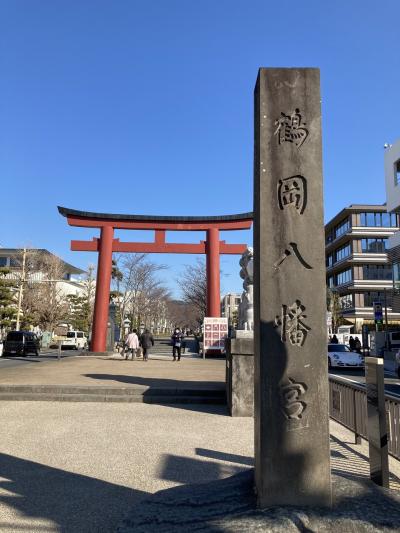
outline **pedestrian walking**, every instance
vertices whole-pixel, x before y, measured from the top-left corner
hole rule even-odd
[[[141,335],[140,342],[143,352],[143,360],[147,362],[148,360],[148,352],[150,348],[150,347],[154,346],[154,340],[153,336],[148,329],[145,329],[144,333]]]
[[[176,361],[176,358],[179,362],[181,358],[181,352],[183,339],[183,335],[179,327],[177,327],[174,332],[172,336],[171,335],[173,349],[172,353],[173,357],[173,361]]]
[[[350,335],[349,342],[349,346],[351,351],[355,351],[355,339],[351,336]]]
[[[362,346],[360,341],[358,337],[356,336],[354,340],[355,346],[354,345],[355,349],[355,350],[357,353],[361,353],[361,346]]]
[[[340,343],[339,342],[337,336],[334,334],[332,338],[331,343],[336,344]]]
[[[125,340],[125,359],[126,361],[129,357],[129,353],[131,353],[131,357],[133,361],[137,353],[137,351],[139,348],[139,340],[136,329],[133,329],[127,336]]]

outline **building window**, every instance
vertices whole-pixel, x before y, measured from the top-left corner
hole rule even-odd
[[[334,286],[334,278],[333,276],[329,276],[328,279],[327,284],[329,288],[333,288]]]
[[[7,265],[7,257],[0,257],[0,267],[6,267]]]
[[[330,232],[326,235],[326,239],[325,240],[326,244],[327,244],[331,243],[334,239],[334,234],[332,231]]]
[[[392,280],[392,270],[390,265],[363,265],[363,279],[368,280]]]
[[[339,304],[341,309],[349,309],[353,307],[353,298],[351,294],[347,294],[349,295],[346,295],[339,297]]]
[[[336,275],[336,285],[341,285],[350,282],[352,279],[352,269],[348,269],[346,270],[341,272]]]
[[[372,307],[374,302],[380,302],[384,307],[385,303],[385,296],[384,292],[374,291],[370,292],[368,292],[364,293],[364,306],[367,307]],[[390,307],[392,306],[392,296],[391,292],[387,291],[386,298],[387,306]]]
[[[347,257],[351,254],[351,246],[349,242],[348,244],[343,246],[337,250],[336,251],[335,256],[336,254],[336,261],[339,261]]]
[[[376,238],[374,239],[362,239],[362,252],[367,253],[385,253],[386,249],[387,238]]]
[[[367,213],[360,213],[360,218],[361,226],[370,227],[397,227],[398,224],[397,215],[384,212],[371,212]]]
[[[348,217],[346,220],[345,220],[335,227],[334,234],[335,234],[335,238],[337,238],[342,235],[349,231],[350,227],[350,221]]]
[[[326,267],[330,267],[333,266],[334,261],[333,260],[333,254],[331,253],[326,256]]]
[[[393,283],[394,291],[395,289],[397,295],[400,294],[400,263],[394,263],[392,272],[393,274]]]
[[[400,180],[400,159],[394,163],[394,183],[396,187],[399,184]]]

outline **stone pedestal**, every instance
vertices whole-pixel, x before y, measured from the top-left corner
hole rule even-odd
[[[259,71],[255,94],[254,244],[255,442],[255,479],[258,505],[262,508],[273,505],[331,505],[328,400],[328,381],[326,357],[326,314],[325,249],[322,192],[321,123],[319,69],[263,69]]]
[[[229,411],[232,417],[252,417],[254,413],[254,353],[253,338],[233,338],[227,340],[226,349],[227,347],[226,362],[226,382],[227,400]]]

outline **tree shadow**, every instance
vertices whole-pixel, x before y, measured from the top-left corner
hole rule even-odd
[[[202,482],[214,481],[223,478],[231,476],[243,471],[243,467],[223,464],[212,461],[206,461],[188,457],[183,457],[170,454],[163,454],[160,460],[158,470],[158,475],[159,479],[177,482],[181,484],[192,485]]]
[[[143,402],[164,405],[181,409],[197,411],[210,412],[214,414],[228,415],[226,403],[225,382],[191,381],[179,380],[163,378],[158,378],[112,374],[81,374],[85,377],[97,380],[108,381],[115,381],[129,385],[136,385],[139,392],[143,398]],[[136,387],[131,387],[133,393]]]
[[[196,448],[195,450],[197,455],[204,457],[212,458],[214,459],[231,462],[248,466],[254,466],[254,458],[241,455],[234,454],[207,449],[201,448]]]
[[[282,503],[289,505],[296,503],[320,502],[324,499],[329,505],[329,494],[325,495],[326,475],[330,475],[324,457],[324,451],[329,458],[329,438],[327,433],[326,449],[313,443],[308,447],[305,443],[314,437],[313,426],[317,425],[315,409],[316,403],[312,401],[317,389],[319,376],[314,376],[312,383],[308,378],[303,365],[298,364],[294,356],[303,357],[294,353],[290,362],[287,348],[274,322],[260,320],[255,317],[255,324],[259,324],[259,332],[255,331],[254,340],[255,358],[254,365],[255,387],[254,403],[255,407],[255,486],[260,489],[257,498],[261,508]],[[319,462],[317,455],[324,459]]]
[[[306,507],[298,505],[284,506],[272,506],[262,510],[256,508],[256,502],[253,491],[253,468],[227,478],[203,483],[186,485],[161,491],[131,509],[130,514],[121,523],[117,531],[122,533],[152,533],[156,531],[172,533],[185,533],[189,531],[196,531],[220,533],[230,531],[301,531],[305,533],[344,531],[362,532],[379,531],[387,528],[391,531],[398,531],[400,526],[400,497],[381,489],[369,481],[353,479],[349,480],[341,476],[334,476],[333,482],[334,492],[334,505],[332,509],[324,507]],[[181,471],[192,464],[185,459],[180,466]],[[208,465],[205,468],[216,474],[219,470]],[[169,459],[165,463],[167,477],[170,464]],[[180,458],[173,458],[174,468],[177,462]]]
[[[159,378],[136,376],[121,375],[115,374],[103,374],[98,373],[94,374],[83,374],[84,377],[88,377],[97,380],[104,380],[115,381],[132,385],[138,385],[141,387],[150,389],[153,388],[162,391],[169,392],[173,391],[183,394],[194,390],[215,391],[225,391],[225,382],[194,381],[174,379],[164,378]]]
[[[86,476],[69,472],[5,454],[0,454],[0,502],[14,508],[24,521],[30,521],[29,527],[32,532],[42,530],[40,525],[36,528],[35,522],[50,521],[57,525],[57,530],[63,533],[87,533],[114,530],[115,525],[124,515],[127,509],[149,494],[142,491],[135,490]],[[1,516],[0,523],[0,530],[14,530],[11,523],[6,527],[4,523],[6,514]]]

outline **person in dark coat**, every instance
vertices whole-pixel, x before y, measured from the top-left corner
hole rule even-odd
[[[355,337],[355,341],[354,339],[355,345],[355,350],[357,353],[361,353],[361,348],[362,346],[360,341],[358,337]]]
[[[181,351],[183,339],[184,338],[182,332],[181,332],[179,327],[177,327],[174,332],[172,336],[171,335],[173,350],[173,361],[177,361],[176,360],[180,361],[181,355]]]
[[[337,336],[334,334],[331,340],[331,343],[336,344],[340,343],[339,342]]]
[[[143,352],[143,360],[147,362],[148,360],[148,351],[150,347],[154,346],[154,340],[153,336],[148,329],[145,329],[144,333],[141,335],[140,340],[140,344],[142,348]]]
[[[353,337],[351,336],[350,335],[349,342],[349,346],[351,351],[355,351],[355,341]]]

